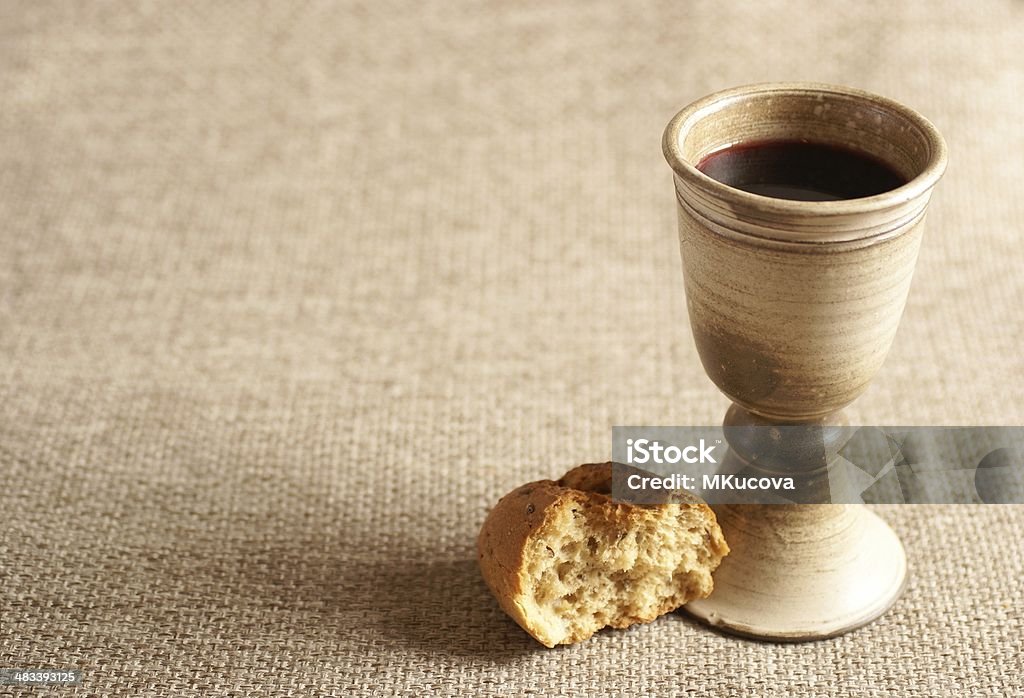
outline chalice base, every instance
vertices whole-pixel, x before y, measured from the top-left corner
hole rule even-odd
[[[698,620],[732,634],[779,642],[798,642],[830,638],[861,627],[885,613],[903,593],[908,575],[905,551],[897,535],[882,519],[862,505],[817,504],[785,505],[744,504],[713,507],[732,551],[714,574],[714,591],[708,598],[687,604],[683,609]]]

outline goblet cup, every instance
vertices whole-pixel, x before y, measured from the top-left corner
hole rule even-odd
[[[946,165],[946,147],[936,128],[916,112],[892,100],[855,89],[812,83],[775,83],[743,87],[717,93],[688,106],[673,118],[664,133],[664,153],[674,173],[680,247],[689,317],[702,366],[714,383],[735,403],[724,419],[731,458],[754,471],[763,466],[728,433],[738,427],[805,426],[809,429],[781,430],[810,440],[847,421],[841,410],[865,390],[887,356],[903,312],[921,242],[928,200]],[[809,640],[837,635],[876,619],[895,602],[906,584],[906,557],[901,543],[889,526],[862,505],[822,504],[768,505],[748,504],[715,506],[731,551],[715,575],[715,590],[709,598],[687,606],[688,613],[734,633],[775,640]],[[696,167],[704,158],[725,148],[769,141],[814,143],[873,158],[900,175],[905,184],[871,196],[827,201],[790,200],[753,194],[709,177]],[[773,469],[803,474],[822,465],[795,455]],[[814,451],[792,445],[786,452],[797,454]]]

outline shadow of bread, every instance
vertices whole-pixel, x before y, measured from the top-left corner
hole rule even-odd
[[[372,572],[372,580],[365,586],[366,595],[353,597],[353,603],[375,608],[375,626],[384,636],[413,650],[431,655],[475,657],[501,663],[532,653],[547,651],[532,639],[501,610],[482,580],[476,559],[405,564],[383,565]],[[386,589],[381,589],[380,580],[386,580]]]

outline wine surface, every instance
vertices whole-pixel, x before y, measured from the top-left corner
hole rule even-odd
[[[841,146],[801,141],[774,140],[738,144],[712,153],[698,163],[697,168],[707,175],[727,185],[762,196],[803,201],[826,201],[861,198],[883,193],[905,184],[907,180],[879,159]]]

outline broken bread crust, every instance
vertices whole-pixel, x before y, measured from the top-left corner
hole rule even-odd
[[[582,641],[605,626],[620,628],[650,621],[690,601],[710,595],[713,586],[711,574],[729,551],[712,510],[698,498],[683,492],[674,493],[667,503],[640,506],[610,499],[612,463],[578,465],[559,481],[543,480],[524,485],[504,496],[486,518],[477,540],[479,565],[484,579],[504,611],[537,640],[548,647]]]

